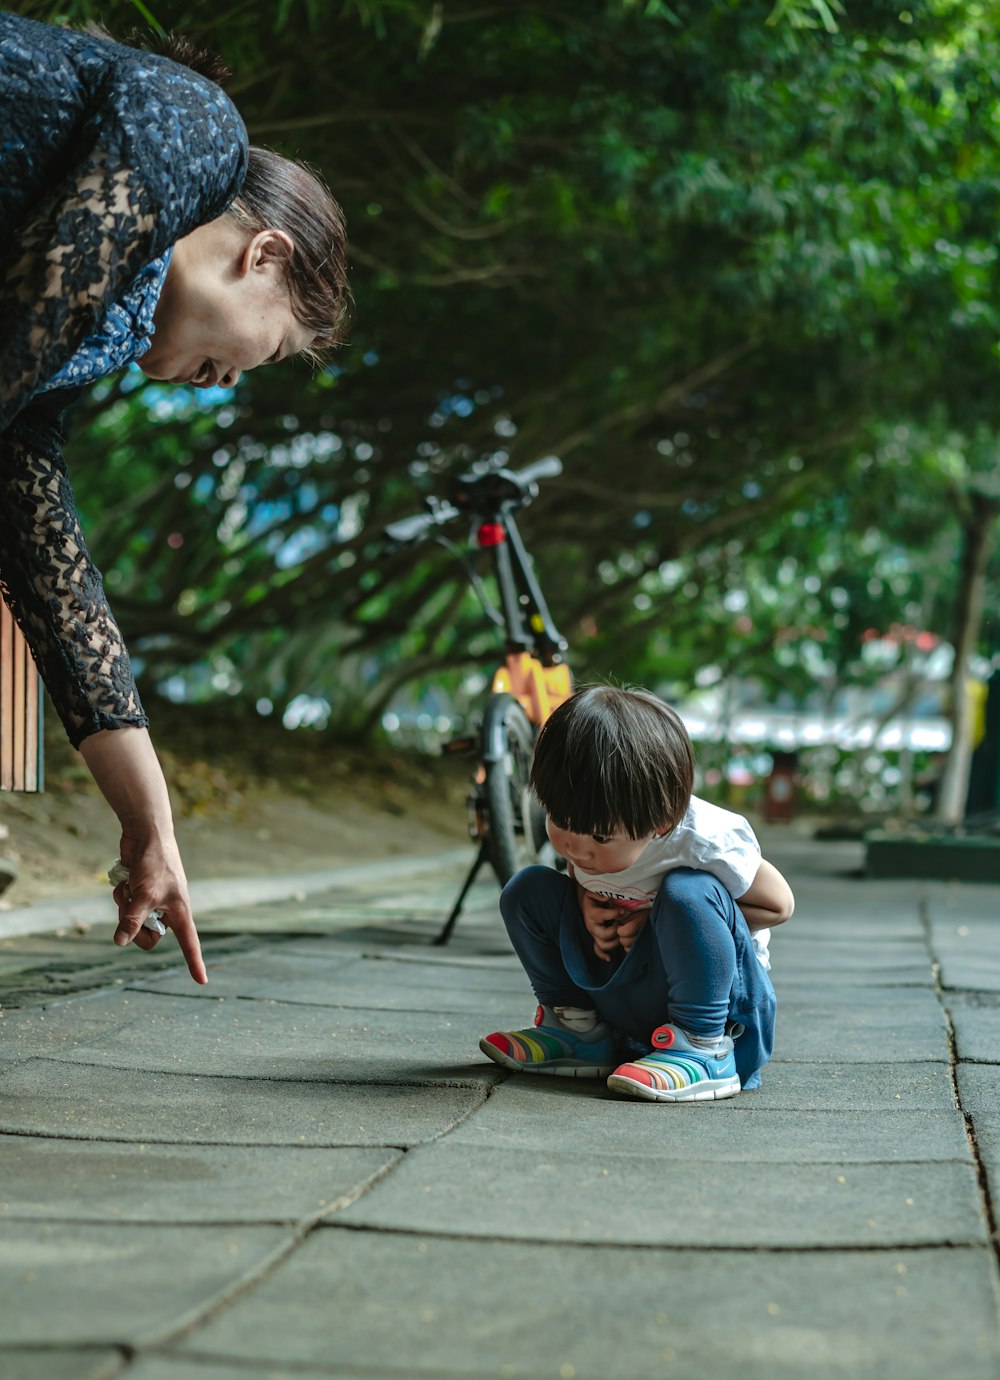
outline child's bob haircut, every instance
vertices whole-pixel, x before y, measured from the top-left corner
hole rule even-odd
[[[543,808],[558,827],[577,834],[614,835],[620,831],[634,840],[674,827],[685,815],[693,789],[694,759],[690,738],[677,712],[646,690],[597,685],[580,690],[555,710],[538,733],[531,772],[531,783]]]

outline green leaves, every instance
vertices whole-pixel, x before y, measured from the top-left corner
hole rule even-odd
[[[572,638],[580,671],[688,685],[708,657],[804,695],[830,675],[865,675],[860,637],[916,602],[927,627],[946,628],[959,522],[953,486],[990,486],[1000,341],[997,225],[1000,221],[1000,23],[994,6],[846,4],[820,0],[590,0],[462,9],[425,0],[287,0],[268,8],[239,0],[224,13],[176,0],[156,0],[155,19],[223,52],[252,136],[316,164],[344,203],[350,230],[356,325],[333,371],[310,377],[292,363],[245,379],[234,400],[169,408],[148,388],[91,400],[68,456],[101,559],[113,568],[112,598],[155,678],[228,655],[248,696],[333,695],[346,657],[355,695],[371,707],[403,658],[434,657],[428,677],[490,659],[494,644],[437,547],[384,557],[380,527],[442,489],[449,473],[488,459],[516,466],[556,452],[566,467],[524,519],[557,620]],[[60,10],[78,21],[96,7],[70,0]],[[285,642],[316,653],[283,655]]]
[[[165,32],[162,26],[151,11],[143,2],[143,0],[131,0],[131,2],[145,23],[156,32],[161,34]]]
[[[811,29],[822,28],[829,34],[839,34],[838,17],[844,17],[847,12],[841,0],[776,0],[774,7],[767,19],[766,23],[773,26],[782,23],[789,23],[793,29]]]

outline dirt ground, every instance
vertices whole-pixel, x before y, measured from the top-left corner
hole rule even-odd
[[[438,851],[466,844],[465,799],[469,763],[381,749],[375,753],[307,729],[291,733],[266,720],[192,708],[156,707],[151,712],[154,739],[170,786],[178,838],[189,879],[269,875],[303,869],[320,869],[393,855]],[[81,896],[107,886],[106,870],[118,853],[118,823],[50,712],[46,724],[46,789],[42,794],[0,794],[0,856],[15,862],[19,876],[0,901],[5,909],[61,895]]]

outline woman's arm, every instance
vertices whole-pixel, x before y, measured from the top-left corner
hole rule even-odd
[[[28,428],[27,418],[45,410],[34,404],[0,442],[0,589],[22,629],[63,724],[122,825],[121,858],[131,873],[129,886],[115,891],[119,907],[118,943],[134,938],[141,948],[152,948],[159,937],[139,928],[150,909],[159,909],[176,935],[195,981],[206,981],[183,870],[176,845],[165,783],[145,728],[146,722],[123,639],[106,601],[100,574],[90,559],[76,516],[72,491],[58,452],[58,418]]]
[[[175,838],[166,783],[146,729],[125,727],[90,735],[79,748],[92,776],[122,825],[120,856],[130,873],[129,881],[114,890],[120,916],[114,943],[124,946],[134,939],[143,949],[153,949],[161,936],[142,928],[146,916],[156,908],[167,926],[174,931],[192,977],[200,984],[208,981],[189,900],[188,887]]]
[[[783,876],[773,865],[762,859],[750,888],[737,899],[737,905],[743,913],[751,930],[757,930],[772,927],[786,922],[794,912],[794,899],[792,891]]]

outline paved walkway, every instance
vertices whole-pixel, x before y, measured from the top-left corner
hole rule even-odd
[[[857,880],[859,849],[776,836],[766,849],[796,885],[799,914],[774,942],[779,1042],[762,1091],[719,1104],[666,1107],[612,1099],[602,1084],[510,1076],[478,1055],[484,1031],[529,1020],[534,1004],[496,918],[495,889],[484,883],[446,951],[427,946],[462,870],[353,874],[323,895],[203,913],[212,983],[198,990],[167,954],[120,953],[91,934],[7,939],[0,954],[0,1372],[5,1380],[240,1380],[338,1376],[345,1380],[653,1380],[925,1380],[994,1380],[1000,1371],[996,1213],[1000,1181],[1000,889]]]

